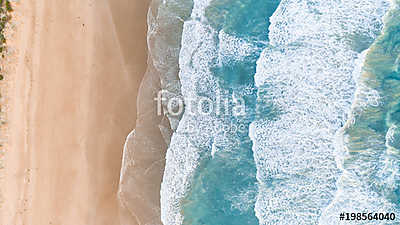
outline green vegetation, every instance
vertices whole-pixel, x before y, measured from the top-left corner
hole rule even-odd
[[[9,0],[7,0],[5,5],[7,12],[12,12],[13,10],[11,4]]]
[[[4,59],[4,52],[7,50],[6,45],[6,37],[4,33],[4,30],[7,24],[11,19],[12,18],[11,13],[13,10],[11,3],[9,0],[0,0],[0,53],[2,53],[1,55]],[[3,80],[3,75],[0,75],[0,80]]]
[[[4,58],[7,51],[6,40],[5,29],[7,24],[10,20],[11,18],[11,13],[13,10],[11,4],[9,0],[0,0],[0,54],[2,58]],[[0,119],[0,128],[3,130],[7,123],[3,111],[2,105],[0,105],[0,112],[1,110]],[[0,169],[4,168],[3,167],[3,144],[1,140],[0,145]],[[1,72],[0,77],[0,81],[4,81],[5,77],[1,67],[0,70]],[[1,91],[0,89],[0,98],[2,98]]]

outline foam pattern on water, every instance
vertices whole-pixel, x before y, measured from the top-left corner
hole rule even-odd
[[[221,127],[228,127],[234,124],[238,127],[242,123],[230,117],[218,116],[215,111],[209,115],[202,115],[196,112],[191,113],[187,108],[182,118],[167,153],[167,160],[161,192],[162,220],[164,224],[182,224],[183,220],[182,209],[182,202],[190,189],[194,174],[201,161],[215,157],[220,158],[232,151],[240,145],[239,138],[234,132],[225,132]],[[254,52],[249,43],[228,35],[223,32],[217,32],[211,27],[196,20],[185,22],[184,34],[191,34],[183,37],[180,63],[181,67],[180,75],[182,86],[182,92],[185,98],[192,99],[192,108],[196,109],[201,98],[206,97],[211,100],[213,105],[217,105],[217,95],[224,99],[232,99],[231,96],[247,90],[241,89],[227,91],[220,85],[210,68],[218,67],[220,61],[234,58],[239,60]],[[253,211],[253,205],[248,205],[248,201],[239,202],[254,194],[255,190],[249,193],[244,189],[238,193],[229,193],[226,198],[232,202],[232,206],[241,211]],[[235,54],[231,54],[232,45],[235,45]],[[220,153],[222,149],[229,152]],[[183,167],[179,164],[187,165],[189,167]],[[229,102],[229,109],[233,102]],[[247,143],[250,147],[252,143]],[[189,142],[191,147],[188,147]]]
[[[360,60],[360,52],[368,47],[378,35],[382,27],[382,18],[388,7],[388,1],[314,1],[288,0],[282,2],[271,20],[269,39],[272,47],[265,49],[258,61],[255,81],[258,88],[258,111],[265,112],[251,125],[250,132],[254,144],[253,148],[257,169],[257,178],[259,182],[259,192],[256,204],[256,214],[261,224],[317,224],[322,213],[336,195],[336,182],[340,174],[335,161],[336,152],[335,147],[336,133],[347,121],[356,86],[353,77],[353,72]]]
[[[231,220],[235,220],[230,224],[257,224],[257,219],[254,214],[255,195],[257,194],[254,162],[251,152],[251,142],[247,135],[248,125],[251,121],[250,116],[236,117],[230,113],[223,113],[219,114],[215,111],[208,115],[203,115],[193,111],[188,108],[198,109],[205,106],[199,106],[200,99],[205,97],[211,100],[214,107],[218,107],[217,96],[223,100],[228,100],[226,107],[224,101],[221,109],[231,111],[236,97],[243,96],[249,105],[254,104],[255,95],[253,78],[257,56],[262,49],[244,39],[228,34],[222,30],[217,30],[207,23],[207,19],[204,15],[210,1],[195,1],[192,16],[192,20],[185,22],[180,57],[180,78],[182,86],[182,93],[186,100],[191,100],[191,106],[186,105],[185,112],[174,135],[166,157],[166,166],[161,191],[162,220],[165,225],[190,224],[224,224]],[[224,130],[223,127],[240,126],[244,126],[244,133]],[[255,107],[248,107],[245,115],[252,115]],[[210,202],[209,194],[219,196],[214,202]],[[224,210],[225,214],[218,214],[218,210]],[[253,63],[252,67],[246,67],[247,63]],[[208,188],[206,195],[203,188]],[[237,67],[242,70],[236,72]],[[222,175],[226,177],[217,178]]]
[[[163,114],[159,113],[159,107],[154,98],[158,96],[160,89],[166,102],[176,96],[180,96],[180,83],[178,75],[179,68],[178,63],[183,23],[190,15],[191,9],[193,4],[192,0],[152,0],[149,8],[147,17],[148,27],[147,39],[148,43],[148,66],[138,91],[137,106],[137,118],[135,130],[130,133],[125,143],[121,168],[118,196],[120,201],[120,218],[121,224],[130,224],[136,220],[138,224],[147,225],[156,225],[161,224],[160,213],[160,188],[165,162],[165,154],[173,131],[177,127],[180,117],[169,114]]]
[[[342,151],[338,154],[338,165],[344,171],[337,184],[338,190],[334,199],[324,213],[320,220],[320,224],[329,224],[338,212],[376,212],[393,213],[397,216],[400,212],[400,176],[399,123],[399,99],[400,87],[398,65],[398,61],[400,53],[400,14],[399,1],[393,2],[393,6],[385,18],[385,28],[380,36],[371,47],[365,58],[363,69],[358,81],[357,89],[349,120],[340,132],[338,137],[337,148]],[[399,218],[394,221],[372,221],[360,223],[341,223],[344,224],[399,224]]]
[[[334,0],[321,1],[319,0],[287,0],[282,1],[276,13],[271,19],[270,34],[270,43],[275,46],[282,45],[286,45],[298,42],[312,45],[327,46],[339,45],[344,47],[343,44],[347,47],[360,52],[368,48],[376,36],[382,28],[382,24],[381,19],[388,7],[389,2],[384,0],[373,1],[349,0],[338,1]]]
[[[190,181],[193,177],[194,171],[199,163],[198,159],[200,154],[205,151],[210,147],[213,132],[208,129],[213,126],[214,121],[211,116],[192,115],[185,112],[181,120],[177,130],[174,135],[166,156],[166,166],[163,181],[161,187],[161,219],[165,225],[183,224],[183,217],[180,212],[181,206],[181,202],[189,188]],[[183,96],[187,98],[197,99],[201,96],[208,96],[214,92],[213,87],[215,84],[208,66],[210,58],[215,57],[216,49],[208,43],[213,43],[215,33],[209,32],[210,28],[206,27],[196,20],[192,20],[184,24],[182,47],[180,55],[180,63],[181,67],[180,76]],[[193,16],[197,16],[198,4],[194,4]],[[181,166],[186,164],[188,167]]]
[[[148,15],[148,31],[147,38],[149,51],[149,65],[154,67],[154,71],[159,72],[160,86],[163,99],[163,111],[167,120],[160,128],[163,132],[165,138],[168,144],[170,140],[170,133],[168,130],[171,128],[174,132],[179,124],[180,116],[170,114],[167,109],[168,100],[174,98],[181,98],[180,81],[178,76],[179,70],[178,62],[181,43],[182,28],[184,21],[190,17],[190,13],[193,6],[193,0],[165,0],[161,2],[158,0],[154,0],[152,3],[153,7]]]
[[[296,220],[303,224],[313,224],[333,197],[335,183],[338,173],[335,162],[333,140],[336,130],[345,123],[347,111],[350,107],[354,88],[351,73],[354,66],[353,61],[355,56],[353,52],[346,52],[339,49],[332,50],[335,56],[340,55],[345,63],[337,60],[328,54],[324,48],[289,48],[284,49],[264,51],[258,63],[257,72],[257,84],[261,83],[259,75],[263,75],[262,83],[259,87],[259,94],[260,104],[269,106],[269,111],[275,111],[274,116],[260,119],[254,122],[251,127],[254,144],[253,148],[258,170],[257,177],[260,183],[260,190],[256,208],[257,214],[262,225],[271,222],[275,224],[295,224]],[[339,67],[335,66],[334,61],[342,63]]]
[[[198,1],[194,2],[191,19],[184,24],[182,46],[179,57],[181,92],[184,97],[192,99],[192,107],[196,109],[201,97],[207,97],[216,105],[216,96],[226,97],[246,95],[246,91],[256,91],[247,76],[252,70],[252,57],[259,55],[260,48],[264,49],[258,60],[254,82],[257,89],[257,103],[254,107],[254,117],[241,118],[221,116],[214,113],[204,115],[190,113],[187,106],[167,152],[165,172],[161,189],[161,215],[164,225],[195,224],[213,224],[206,220],[185,220],[184,215],[207,216],[209,208],[199,207],[202,211],[192,212],[199,204],[195,197],[203,194],[202,185],[191,183],[201,181],[198,177],[210,175],[214,167],[202,174],[197,173],[207,161],[216,162],[225,158],[229,162],[243,163],[244,155],[235,153],[242,139],[247,147],[246,138],[235,133],[224,132],[219,128],[233,123],[246,125],[253,120],[249,129],[249,135],[252,141],[258,186],[250,185],[243,188],[239,185],[233,194],[229,192],[220,199],[216,199],[216,204],[229,202],[231,208],[226,211],[237,212],[238,220],[232,219],[230,224],[255,224],[253,219],[243,223],[239,215],[247,215],[254,207],[254,194],[257,193],[255,211],[259,224],[333,224],[327,221],[337,221],[338,210],[351,209],[338,207],[358,195],[379,198],[377,205],[385,207],[367,209],[393,209],[392,205],[372,192],[362,189],[365,182],[352,183],[352,176],[346,176],[351,161],[345,159],[347,145],[343,131],[339,131],[348,120],[352,106],[359,104],[365,108],[380,101],[382,93],[362,82],[355,82],[360,78],[361,66],[366,56],[365,50],[369,48],[382,29],[382,18],[390,4],[385,0],[283,0],[269,22],[269,45],[263,40],[254,41],[244,32],[241,25],[236,37],[232,24],[219,24],[218,18],[210,25],[205,14],[209,5],[218,1]],[[396,146],[397,124],[392,124],[382,137],[373,138],[378,146]],[[386,156],[386,169],[377,170],[387,175],[396,176],[396,160]],[[340,197],[343,192],[336,190],[351,184],[362,186],[356,193],[349,193],[347,200]],[[388,179],[387,185],[393,188],[385,188],[387,195],[393,194],[397,184]],[[365,163],[361,168],[372,173],[374,163]],[[353,102],[357,84],[358,96],[366,100]],[[228,33],[215,27],[229,27]],[[235,5],[250,1],[236,0]],[[369,200],[361,207],[373,205]],[[216,218],[217,224],[227,224]],[[243,69],[244,73],[236,72],[237,68]],[[258,32],[257,28],[257,38],[262,37]],[[369,159],[378,155],[371,154]],[[246,161],[245,166],[252,165]]]

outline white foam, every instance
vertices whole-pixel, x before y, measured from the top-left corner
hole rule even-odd
[[[192,17],[192,19],[201,21],[202,22],[206,21],[207,20],[205,16],[204,15],[205,10],[209,4],[210,4],[212,0],[193,0],[194,4],[191,17]]]
[[[387,212],[399,214],[400,210],[398,206],[398,198],[395,193],[398,188],[398,181],[400,176],[399,153],[397,142],[399,131],[397,125],[386,122],[389,128],[386,134],[367,127],[376,121],[383,123],[381,113],[383,113],[384,103],[379,95],[380,88],[375,89],[367,84],[362,82],[371,74],[364,72],[358,83],[355,100],[352,105],[350,117],[345,129],[342,129],[338,134],[337,142],[338,156],[338,166],[344,171],[337,183],[338,189],[334,199],[324,212],[320,220],[320,224],[328,224],[336,217],[339,212]],[[338,224],[382,224],[382,221],[371,221],[362,223],[350,222],[346,221]],[[385,221],[384,224],[398,224],[398,220],[394,221]],[[354,151],[358,153],[351,154],[350,151]]]
[[[340,174],[335,159],[335,133],[346,122],[354,95],[356,84],[353,79],[353,72],[358,63],[359,54],[352,50],[355,38],[351,35],[356,34],[371,41],[375,38],[382,26],[381,18],[388,6],[385,0],[347,0],[343,1],[325,0],[284,0],[271,18],[270,33],[271,47],[264,50],[257,64],[256,84],[259,89],[259,101],[277,112],[278,118],[263,118],[252,122],[249,134],[254,144],[253,148],[257,167],[257,176],[260,186],[256,207],[256,214],[262,224],[315,224],[335,195],[335,184]],[[167,155],[167,161],[161,191],[162,222],[166,225],[182,225],[181,202],[190,187],[190,182],[202,156],[218,152],[216,142],[224,141],[223,135],[212,129],[228,122],[213,115],[191,115],[185,113],[173,137]],[[185,98],[197,99],[202,96],[214,98],[216,93],[222,91],[209,69],[222,61],[235,57],[247,57],[255,48],[244,41],[216,31],[205,23],[204,10],[210,1],[196,0],[194,4],[192,20],[185,22],[180,57],[180,78],[182,86],[182,93]],[[246,207],[238,202],[237,208]],[[242,198],[246,199],[247,194],[243,191]]]
[[[256,206],[256,214],[261,224],[317,224],[323,211],[329,204],[336,194],[336,181],[340,174],[335,162],[335,135],[339,128],[347,121],[354,95],[356,85],[353,79],[353,71],[360,62],[356,60],[359,56],[354,45],[359,36],[371,42],[378,35],[382,25],[381,19],[388,6],[387,1],[363,0],[350,1],[302,0],[287,0],[282,2],[272,17],[269,37],[274,48],[265,49],[257,63],[256,84],[259,89],[259,101],[277,113],[277,118],[264,118],[253,122],[250,129],[257,169],[257,178],[260,184],[260,188]]]
[[[170,147],[167,152],[164,176],[161,188],[161,214],[163,225],[175,225],[182,224],[183,219],[180,202],[184,197],[190,185],[190,181],[199,162],[199,157],[207,148],[212,140],[212,131],[208,129],[213,126],[213,118],[210,116],[184,113],[177,130],[173,135]],[[209,70],[209,61],[216,57],[215,52],[216,52],[214,40],[216,33],[211,31],[209,27],[204,26],[200,21],[192,20],[185,22],[180,57],[180,76],[182,87],[182,93],[185,98],[198,99],[200,96],[212,93],[212,87],[215,87],[214,81]]]
[[[222,62],[226,62],[226,60],[232,59],[239,60],[243,60],[245,57],[250,56],[254,53],[257,47],[252,44],[241,39],[230,35],[221,30],[218,37],[220,41],[219,50],[219,56],[220,54],[219,61]]]
[[[194,113],[190,113],[186,110],[172,139],[171,144],[167,152],[167,159],[163,181],[161,189],[161,214],[164,225],[177,225],[182,224],[183,218],[180,204],[190,187],[190,183],[196,170],[201,157],[211,157],[218,152],[218,146],[238,145],[232,142],[232,138],[227,138],[225,132],[220,128],[231,123],[231,115],[227,116],[217,116],[215,112],[209,115],[201,115]],[[243,40],[229,35],[222,31],[218,32],[205,22],[204,11],[210,1],[195,1],[192,15],[192,19],[184,24],[182,43],[179,65],[181,70],[179,75],[182,86],[181,88],[184,98],[193,100],[193,107],[202,97],[206,97],[212,100],[214,105],[217,94],[223,99],[229,99],[232,97],[222,89],[210,69],[219,65],[227,60],[240,60],[247,56],[251,55],[256,49],[250,44]],[[245,209],[245,204],[238,204],[237,207]],[[248,196],[244,192],[242,197]]]

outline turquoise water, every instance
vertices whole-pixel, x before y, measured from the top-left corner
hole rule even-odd
[[[382,34],[369,49],[363,67],[363,71],[359,81],[359,92],[355,100],[355,105],[352,110],[352,121],[346,124],[343,134],[348,153],[343,160],[343,168],[362,184],[363,188],[370,192],[360,191],[360,187],[350,188],[345,181],[343,185],[343,190],[359,193],[359,199],[352,200],[360,205],[365,204],[362,195],[376,196],[374,206],[365,205],[366,208],[382,207],[387,211],[399,213],[400,209],[400,16],[399,1],[397,1],[397,7],[390,11],[385,19],[385,27]],[[347,181],[348,177],[344,176],[342,180]],[[380,96],[373,99],[372,96]]]
[[[185,19],[182,37],[182,48],[179,55],[180,79],[183,96],[194,99],[195,105],[210,109],[217,106],[219,97],[226,101],[221,110],[231,110],[240,98],[245,102],[245,114],[238,115],[213,112],[207,115],[191,114],[187,99],[185,111],[173,136],[167,153],[165,170],[161,191],[161,204],[162,220],[165,225],[217,225],[318,224],[323,225],[340,224],[338,217],[340,212],[395,212],[397,217],[400,212],[400,14],[398,3],[386,16],[384,29],[382,19],[389,9],[389,1],[383,0],[325,1],[321,0],[195,0],[191,17]],[[200,102],[204,96],[212,101],[202,106]],[[218,130],[222,126],[228,126],[229,130]],[[396,221],[384,224],[400,224]]]
[[[270,24],[269,19],[279,5],[280,0],[269,0],[265,1],[259,0],[213,0],[205,11],[205,15],[207,18],[209,23],[217,30],[223,30],[227,33],[241,38],[250,39],[257,41],[264,41],[268,39],[268,28]]]
[[[279,4],[279,1],[271,1],[267,3],[263,0],[213,0],[205,11],[205,15],[213,28],[224,31],[226,34],[250,43],[254,46],[250,55],[240,59],[230,57],[220,61],[210,69],[222,88],[225,96],[237,95],[245,100],[246,112],[244,116],[223,115],[218,116],[220,120],[229,121],[237,127],[242,127],[241,131],[225,133],[223,143],[214,142],[214,147],[219,150],[212,156],[204,157],[194,177],[190,190],[182,203],[182,211],[185,225],[217,225],[221,224],[240,225],[257,225],[258,221],[255,215],[254,207],[257,191],[256,169],[252,149],[252,143],[248,134],[249,123],[255,118],[256,90],[254,83],[254,75],[256,71],[256,62],[261,52],[267,43],[268,35],[269,18],[273,13]]]
[[[365,67],[367,72],[375,75],[379,84],[382,77],[380,93],[383,99],[383,103],[380,107],[383,117],[379,122],[372,123],[373,125],[380,122],[385,125],[386,135],[386,140],[385,144],[386,150],[384,154],[385,160],[385,164],[381,178],[383,178],[383,187],[379,187],[383,196],[384,196],[397,207],[397,212],[400,212],[400,123],[400,8],[400,1],[397,1],[397,8],[391,11],[386,19],[387,21],[385,25],[384,33],[377,41],[372,48],[367,58]],[[382,132],[379,128],[375,130]]]
[[[400,16],[399,1],[397,1],[385,17],[385,25],[381,35],[376,39],[366,54],[360,75],[357,79],[357,88],[349,119],[339,134],[340,139],[338,147],[339,153],[337,157],[342,174],[337,183],[337,191],[335,197],[325,212],[324,218],[334,218],[336,214],[350,209],[360,211],[393,213],[397,216],[395,221],[370,222],[369,224],[399,224],[400,202],[400,94]],[[366,223],[347,223],[343,222],[339,224],[368,224]]]
[[[371,89],[376,91],[380,95],[379,104],[373,105],[363,108],[362,112],[356,116],[354,123],[346,128],[345,135],[348,135],[350,141],[347,143],[351,156],[345,162],[345,168],[349,168],[356,169],[352,165],[359,160],[367,162],[372,160],[374,163],[380,162],[379,169],[368,175],[369,184],[373,186],[372,188],[392,202],[400,206],[400,136],[400,31],[400,9],[395,9],[390,12],[387,17],[384,32],[371,47],[367,55],[364,65],[364,72],[360,81]],[[383,142],[379,147],[375,144]],[[370,156],[377,157],[371,159]],[[356,99],[362,101],[364,99]]]

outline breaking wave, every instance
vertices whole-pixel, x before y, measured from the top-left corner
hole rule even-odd
[[[169,37],[154,42],[152,59],[157,63],[153,65],[160,73],[164,102],[164,117],[169,123],[163,136],[168,146],[165,168],[161,186],[161,219],[164,225],[194,225],[319,224],[330,224],[338,219],[338,212],[399,212],[399,146],[400,122],[398,118],[399,74],[399,33],[399,3],[384,0],[209,0],[179,1],[165,0],[159,3],[170,9],[158,12],[159,17],[153,19],[162,31],[163,24],[171,27],[168,18],[184,23],[180,45],[173,41],[174,49],[168,49]],[[183,115],[177,116],[167,112],[168,99],[179,96],[186,100]],[[179,4],[185,5],[184,14],[191,10],[191,15],[178,20],[170,12],[181,9]],[[235,114],[240,101],[245,106],[243,113]],[[179,56],[179,80],[176,76],[178,67],[171,67]],[[193,112],[190,108],[198,108],[207,113]]]

